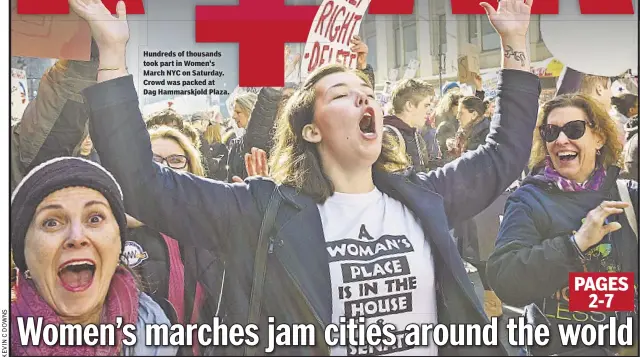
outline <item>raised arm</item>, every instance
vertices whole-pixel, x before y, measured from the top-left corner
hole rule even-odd
[[[257,229],[254,222],[261,222],[247,184],[231,185],[176,172],[153,162],[150,139],[139,109],[139,104],[132,77],[127,74],[125,64],[125,48],[128,36],[124,5],[122,1],[118,4],[118,18],[107,19],[111,16],[100,0],[70,0],[73,9],[82,17],[88,20],[100,51],[100,69],[97,84],[83,91],[89,110],[91,135],[104,167],[111,171],[123,189],[127,212],[144,223],[184,243],[220,252],[227,251],[227,237],[240,236],[252,237]]]
[[[87,121],[87,115],[83,102],[81,91],[85,88],[96,83],[97,57],[87,62],[81,61],[59,60],[43,75],[38,88],[38,96],[30,102],[23,115],[20,122],[12,128],[12,150],[14,150],[11,169],[12,173],[11,187],[14,188],[22,177],[35,166],[52,158],[62,156],[71,156],[73,151],[83,138]]]
[[[483,3],[492,24],[501,37],[503,58],[501,75],[496,104],[496,113],[492,119],[490,131],[485,143],[475,150],[466,153],[459,158],[441,168],[421,176],[428,187],[443,197],[450,226],[474,216],[488,206],[517,179],[526,165],[531,150],[532,138],[537,116],[540,86],[538,77],[531,73],[528,55],[526,53],[526,33],[528,28],[532,1],[514,0],[502,0],[496,12],[489,4]]]

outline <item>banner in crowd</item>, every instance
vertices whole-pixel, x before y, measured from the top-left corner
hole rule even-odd
[[[91,37],[88,24],[72,12],[67,15],[17,15],[17,0],[11,0],[11,56],[18,56],[63,59],[82,60],[89,60],[91,49]]]
[[[19,121],[29,102],[28,93],[28,86],[26,72],[23,70],[11,68],[11,124],[13,125]]]
[[[370,0],[324,0],[313,21],[302,56],[301,75],[302,79],[306,78],[312,71],[323,65],[337,63],[341,63],[355,69],[357,62],[357,54],[350,51],[350,40],[358,33],[365,14],[370,4]]]

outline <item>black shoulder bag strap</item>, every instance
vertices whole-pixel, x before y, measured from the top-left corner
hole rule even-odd
[[[268,255],[270,249],[271,233],[275,224],[276,217],[282,198],[277,185],[273,191],[263,218],[256,249],[254,261],[254,273],[249,306],[248,319],[248,324],[254,324],[258,325],[260,321],[262,304],[262,298],[267,267]],[[247,346],[245,348],[245,356],[253,356],[258,349]]]

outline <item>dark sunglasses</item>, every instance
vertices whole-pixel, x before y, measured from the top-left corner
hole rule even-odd
[[[542,139],[549,143],[554,141],[558,138],[560,133],[564,132],[567,137],[572,140],[576,140],[581,138],[585,134],[586,128],[587,123],[582,120],[576,120],[567,123],[561,127],[551,124],[547,124],[540,127],[539,130]]]
[[[153,159],[156,163],[163,164],[165,161],[169,167],[175,169],[183,169],[187,166],[188,162],[188,158],[183,155],[171,155],[165,158],[154,154]]]

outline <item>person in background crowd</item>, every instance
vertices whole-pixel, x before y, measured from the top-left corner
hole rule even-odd
[[[59,60],[49,69],[44,74],[39,84],[37,97],[28,103],[21,120],[10,129],[10,187],[12,191],[27,173],[34,167],[52,158],[63,156],[73,156],[75,150],[86,134],[86,124],[89,117],[79,91],[95,83],[98,69],[97,47],[92,41],[91,61]]]
[[[246,129],[250,120],[252,112],[256,104],[258,98],[257,94],[248,92],[250,93],[244,93],[235,98],[233,115],[232,117],[236,124],[239,130],[236,130],[236,137],[230,140],[227,146],[229,148],[228,163],[227,161],[228,174],[227,181],[231,181],[233,176],[239,176],[244,177],[245,173],[244,169],[245,163],[244,158],[246,145],[244,145]]]
[[[464,153],[469,151],[476,150],[479,146],[484,144],[489,133],[491,122],[485,115],[486,103],[477,97],[473,96],[466,96],[461,99],[459,103],[457,118],[459,124],[459,128],[455,138],[455,146],[454,151],[451,156],[459,157]],[[478,271],[484,291],[484,310],[488,317],[500,317],[503,315],[501,302],[489,285],[486,278],[486,262],[481,261],[479,249],[477,224],[473,218],[454,226],[453,236],[457,238],[458,248],[462,257],[476,267]]]
[[[205,169],[206,177],[219,180],[226,180],[226,167],[228,152],[226,146],[222,144],[221,131],[221,124],[213,122],[211,113],[205,112],[198,112],[193,114],[191,124],[195,128],[200,132],[200,152],[202,159],[202,163]]]
[[[173,109],[169,108],[153,114],[146,120],[146,124],[147,128],[152,128],[162,126],[174,127],[175,128],[188,137],[196,148],[200,148],[201,145],[199,132],[188,122],[184,120],[183,116]]]
[[[477,149],[480,145],[484,144],[490,129],[490,119],[485,118],[485,113],[486,107],[482,100],[474,96],[467,96],[460,99],[459,104],[457,118],[459,126],[455,139],[455,155],[458,156],[465,152]]]
[[[251,117],[244,136],[236,141],[236,145],[233,153],[235,159],[229,161],[231,166],[233,161],[233,172],[229,172],[228,177],[233,181],[240,181],[248,175],[245,163],[245,157],[254,148],[258,148],[268,153],[272,145],[273,127],[277,113],[283,97],[283,92],[281,89],[265,87],[260,90],[257,96],[257,100],[251,112]]]
[[[485,118],[488,118],[490,121],[493,117],[495,112],[495,97],[488,97],[490,98],[485,98],[484,101],[486,109],[485,114]]]
[[[626,316],[633,317],[636,331],[637,323],[638,241],[623,211],[631,204],[638,213],[638,183],[634,181],[622,181],[622,187],[629,191],[632,202],[622,202],[617,183],[622,145],[618,139],[615,125],[601,105],[590,96],[579,94],[565,94],[548,101],[541,109],[530,162],[530,168],[544,166],[541,171],[532,173],[508,199],[495,248],[487,264],[487,275],[490,285],[505,303],[515,306],[529,305],[527,316],[535,318],[530,323],[550,323],[552,335],[548,346],[534,348],[529,351],[533,355],[549,355],[569,353],[573,355],[609,355],[619,349],[614,346],[597,347],[575,346],[561,346],[558,324],[609,322],[609,317],[617,317],[619,323],[626,323]],[[581,312],[569,313],[567,294],[569,272],[633,272],[635,281],[630,285],[636,289],[636,313]]]
[[[143,285],[158,302],[169,302],[170,306],[165,303],[161,304],[165,311],[175,311],[175,315],[170,315],[174,323],[185,324],[211,320],[216,313],[221,287],[223,264],[212,252],[180,244],[170,237],[128,216],[129,235],[125,245],[125,258],[127,258],[128,266],[134,269],[142,279]],[[173,171],[192,174],[198,177],[205,177],[204,168],[200,160],[200,154],[187,137],[175,128],[163,126],[150,129],[149,133],[154,162]],[[179,348],[178,355],[199,355],[200,346],[192,348],[188,346]]]
[[[236,131],[232,128],[228,128],[224,133],[222,136],[222,143],[228,148],[232,140],[234,140],[236,137]]]
[[[612,90],[612,80],[608,77],[584,74],[581,80],[578,92],[593,97],[605,110],[609,114],[611,119],[615,122],[618,132],[618,138],[621,143],[624,144],[625,138],[624,126],[628,120],[624,115],[612,108],[612,99],[613,95]]]
[[[97,356],[120,356],[175,355],[177,348],[170,346],[145,346],[145,325],[171,324],[161,307],[138,288],[135,278],[122,262],[123,243],[127,238],[126,218],[121,189],[111,174],[97,164],[80,158],[60,157],[46,162],[31,170],[14,191],[11,204],[11,245],[18,272],[15,301],[11,303],[11,351],[13,355],[44,356],[68,355]],[[116,345],[82,346],[45,345],[22,345],[17,318],[43,318],[42,325],[79,324],[111,324],[117,327]],[[135,323],[137,342],[134,346],[122,345],[124,336],[120,327]]]
[[[627,121],[634,117],[638,116],[638,96],[630,93],[624,93],[611,98],[612,105],[616,110],[617,112],[625,117]]]
[[[193,114],[192,114],[190,119],[190,123],[192,127],[202,134],[206,129],[212,117],[212,113],[206,112],[197,112]],[[201,134],[201,138],[202,140],[202,136]]]
[[[453,93],[459,93],[460,91],[460,87],[458,83],[456,82],[446,82],[441,89],[442,96],[444,96],[450,92]]]
[[[428,170],[429,156],[427,149],[427,145],[421,135],[417,131],[424,126],[435,92],[432,86],[423,81],[415,79],[408,79],[400,82],[394,89],[391,95],[391,101],[395,115],[386,116],[383,123],[390,134],[398,138],[400,144],[404,146],[408,156],[416,170],[424,172]]]
[[[238,95],[235,99],[234,104],[234,110],[232,118],[236,123],[237,127],[241,129],[245,129],[249,122],[252,112],[257,100],[257,94],[249,92]]]
[[[439,145],[437,141],[436,134],[437,130],[435,126],[435,117],[433,114],[433,108],[437,102],[434,100],[431,105],[429,114],[427,116],[424,127],[420,130],[420,134],[426,144],[428,156],[429,157],[428,168],[430,170],[434,169],[443,165],[442,160],[442,155],[440,151]]]
[[[625,178],[632,179],[638,182],[639,171],[639,167],[638,163],[639,159],[638,148],[638,115],[636,115],[630,119],[625,126],[626,138],[626,142],[623,153],[624,166],[625,172],[624,171]]]
[[[175,128],[164,126],[150,128],[149,133],[151,140],[152,150],[154,154],[153,160],[161,165],[166,163],[166,166],[185,171],[201,177],[205,177],[205,171],[201,161],[201,157],[200,153],[190,139]]]
[[[625,144],[623,152],[624,168],[623,177],[638,181],[638,96],[630,93],[625,93],[611,98],[613,106],[615,107],[618,113],[626,118],[626,123],[624,127],[625,137]]]
[[[276,126],[275,146],[270,159],[271,175],[276,181],[255,177],[242,184],[227,184],[166,170],[151,162],[150,139],[143,123],[133,80],[126,70],[126,46],[129,36],[124,2],[118,2],[116,18],[99,2],[90,1],[93,11],[74,9],[98,33],[101,65],[114,69],[98,73],[98,83],[83,92],[91,111],[91,136],[103,162],[120,178],[125,193],[134,196],[125,202],[132,215],[183,243],[221,253],[226,258],[229,285],[223,297],[227,325],[258,323],[262,337],[256,348],[262,350],[268,341],[264,333],[268,315],[283,324],[310,323],[319,331],[342,316],[356,315],[357,296],[345,304],[338,294],[343,286],[340,258],[349,259],[348,253],[330,253],[345,238],[357,239],[361,246],[398,237],[412,250],[398,252],[417,281],[409,311],[400,310],[385,316],[384,321],[394,321],[401,331],[408,322],[431,324],[488,324],[486,317],[449,234],[449,226],[474,216],[497,198],[519,175],[529,155],[540,92],[540,79],[530,72],[526,35],[532,3],[519,0],[502,0],[497,11],[484,2],[490,21],[502,39],[504,57],[499,89],[500,109],[485,146],[428,174],[388,167],[397,155],[397,147],[384,147],[383,116],[368,77],[335,64],[316,69],[289,101]],[[439,346],[428,343],[411,351],[431,355],[505,355],[503,346]],[[315,346],[287,347],[286,353],[323,354],[346,354],[345,347],[329,348],[321,337]],[[268,209],[274,216],[273,224],[262,222]],[[272,251],[267,268],[259,257]],[[239,353],[242,347],[228,346],[229,352]],[[275,354],[285,352],[285,348],[275,346]]]
[[[100,164],[99,157],[93,146],[93,144],[89,135],[87,135],[81,144],[79,148],[76,156]]]
[[[210,120],[203,134],[201,151],[203,156],[203,162],[205,159],[208,164],[207,175],[209,178],[222,181],[226,180],[227,176],[226,162],[228,161],[228,151],[225,145],[221,141],[221,124]]]
[[[440,147],[444,162],[448,162],[454,159],[449,153],[450,151],[447,145],[447,140],[454,138],[458,129],[459,123],[457,119],[457,115],[459,104],[459,100],[464,96],[457,91],[449,91],[440,101],[436,107],[435,111],[436,125],[437,125],[436,138]]]

